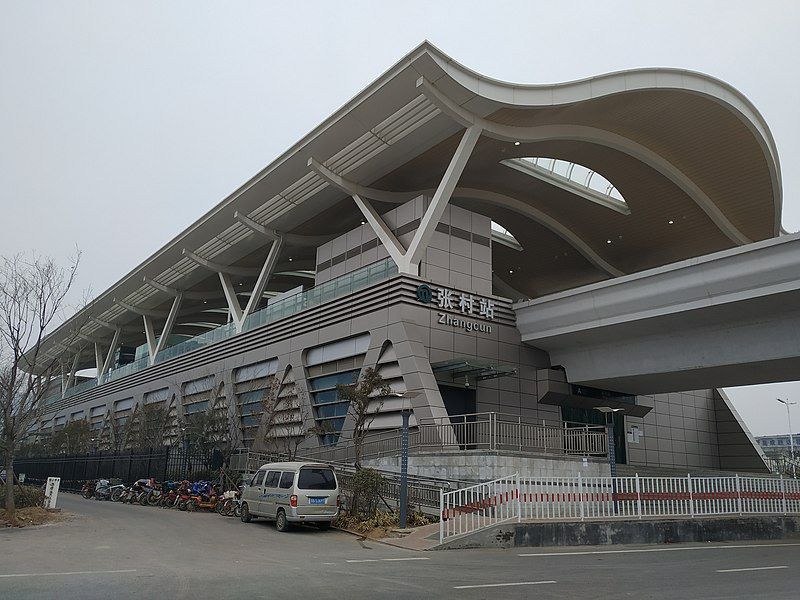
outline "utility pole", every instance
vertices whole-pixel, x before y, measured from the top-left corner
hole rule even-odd
[[[795,458],[793,434],[791,422],[790,406],[798,404],[795,402],[789,402],[788,399],[784,400],[776,397],[777,401],[785,405],[787,413],[788,428],[790,445],[790,456],[792,467],[792,474],[793,478],[796,478],[796,471]]]

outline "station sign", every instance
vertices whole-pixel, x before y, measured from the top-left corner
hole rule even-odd
[[[449,312],[438,312],[438,324],[451,326],[471,332],[491,333],[492,329],[491,325],[483,321],[493,321],[495,317],[495,301],[491,299],[442,287],[432,287],[427,284],[421,284],[417,287],[416,294],[417,300],[425,304],[431,304],[442,311],[450,311],[459,312],[466,317],[474,317],[481,320],[474,320],[460,317]]]

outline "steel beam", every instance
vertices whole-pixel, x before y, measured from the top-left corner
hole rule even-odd
[[[230,275],[249,277],[258,275],[259,271],[258,269],[247,267],[238,267],[219,263],[202,258],[193,252],[184,248],[182,251],[183,255],[199,265],[209,270],[219,273],[224,273]]]

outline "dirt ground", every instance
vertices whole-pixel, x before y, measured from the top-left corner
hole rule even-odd
[[[65,519],[65,515],[59,512],[49,512],[40,507],[29,507],[16,510],[17,527],[22,527],[34,525],[40,525],[63,521]],[[12,526],[7,517],[6,510],[0,510],[0,527],[10,527]]]

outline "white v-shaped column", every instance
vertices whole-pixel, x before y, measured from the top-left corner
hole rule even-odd
[[[64,390],[64,392],[73,386],[75,382],[77,368],[80,357],[80,353],[76,353],[73,359]]]
[[[419,264],[467,163],[482,131],[481,127],[473,125],[467,128],[455,152],[407,249],[406,250],[368,200],[362,197],[363,188],[353,188],[348,182],[314,159],[310,159],[308,165],[331,184],[350,194],[366,220],[397,266],[399,272],[419,276]]]
[[[152,315],[142,314],[147,342],[150,366],[155,364],[155,360],[158,353],[163,349],[175,323],[180,306],[183,300],[183,293],[179,292],[175,297],[166,319],[164,326],[160,335],[156,338]]]
[[[104,359],[102,349],[99,343],[95,343],[95,351],[97,370],[97,374],[98,382],[109,370],[114,353],[118,346],[121,333],[121,329],[116,327],[107,353]]]
[[[271,244],[268,254],[259,274],[247,304],[244,308],[241,307],[229,274],[224,272],[218,273],[237,334],[241,332],[248,316],[254,312],[258,305],[276,264],[283,242],[283,237],[276,237]]]

